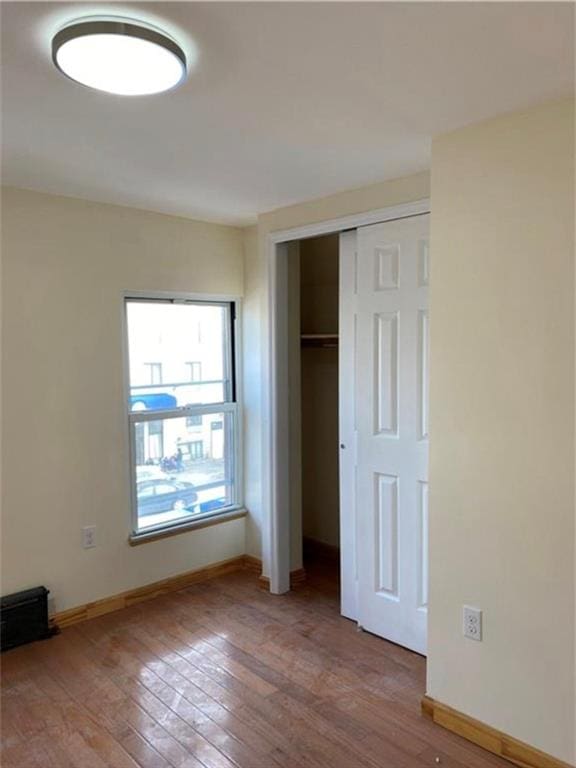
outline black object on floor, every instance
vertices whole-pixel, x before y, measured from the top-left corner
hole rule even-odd
[[[50,637],[56,631],[50,627],[48,617],[48,599],[49,590],[41,586],[9,595],[0,598],[0,645],[2,651],[33,641]]]

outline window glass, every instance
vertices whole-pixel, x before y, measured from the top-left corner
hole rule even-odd
[[[136,475],[137,479],[137,507],[139,527],[145,528],[200,515],[230,506],[233,502],[234,470],[233,414],[212,413],[201,416],[201,440],[197,434],[191,440],[185,418],[169,418],[140,425],[146,427],[151,424],[160,425],[160,433],[165,454],[159,459],[155,452],[150,452],[145,442],[143,451],[137,455]]]
[[[231,399],[232,391],[229,305],[213,304],[128,301],[127,316],[130,365],[130,398],[132,410],[162,410],[190,405],[225,402]]]
[[[236,483],[238,459],[237,408],[233,378],[232,305],[228,303],[173,302],[129,299],[127,305],[130,389],[129,399],[135,509],[135,533],[176,525],[238,506],[239,496]]]

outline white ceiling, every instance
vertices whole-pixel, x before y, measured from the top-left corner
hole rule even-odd
[[[54,3],[2,2],[3,119],[3,183],[55,193],[228,223],[249,224],[259,212],[429,168],[431,136],[504,112],[574,93],[574,4],[570,3],[390,3],[189,3]],[[65,21],[82,16],[110,12],[154,22],[180,39],[188,50],[195,43],[199,50],[199,64],[184,86],[171,93],[149,97],[122,98],[94,92],[72,83],[57,72],[50,60],[50,37]]]

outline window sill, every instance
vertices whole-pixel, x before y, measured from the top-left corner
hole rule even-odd
[[[147,532],[135,533],[130,536],[128,541],[130,546],[138,546],[145,543],[155,541],[195,530],[213,526],[222,523],[241,518],[247,516],[247,510],[242,507],[238,508],[203,516],[204,517],[161,529],[157,529]]]

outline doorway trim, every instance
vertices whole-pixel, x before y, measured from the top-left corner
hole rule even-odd
[[[287,326],[286,256],[289,242],[328,234],[332,234],[373,224],[430,213],[430,199],[419,200],[272,232],[268,236],[266,242],[267,289],[268,310],[264,316],[263,330],[264,350],[263,368],[264,398],[262,484],[263,491],[262,508],[264,512],[262,551],[264,570],[270,577],[270,591],[274,594],[282,594],[290,590],[290,512],[288,493],[290,483],[289,468],[288,398]]]

